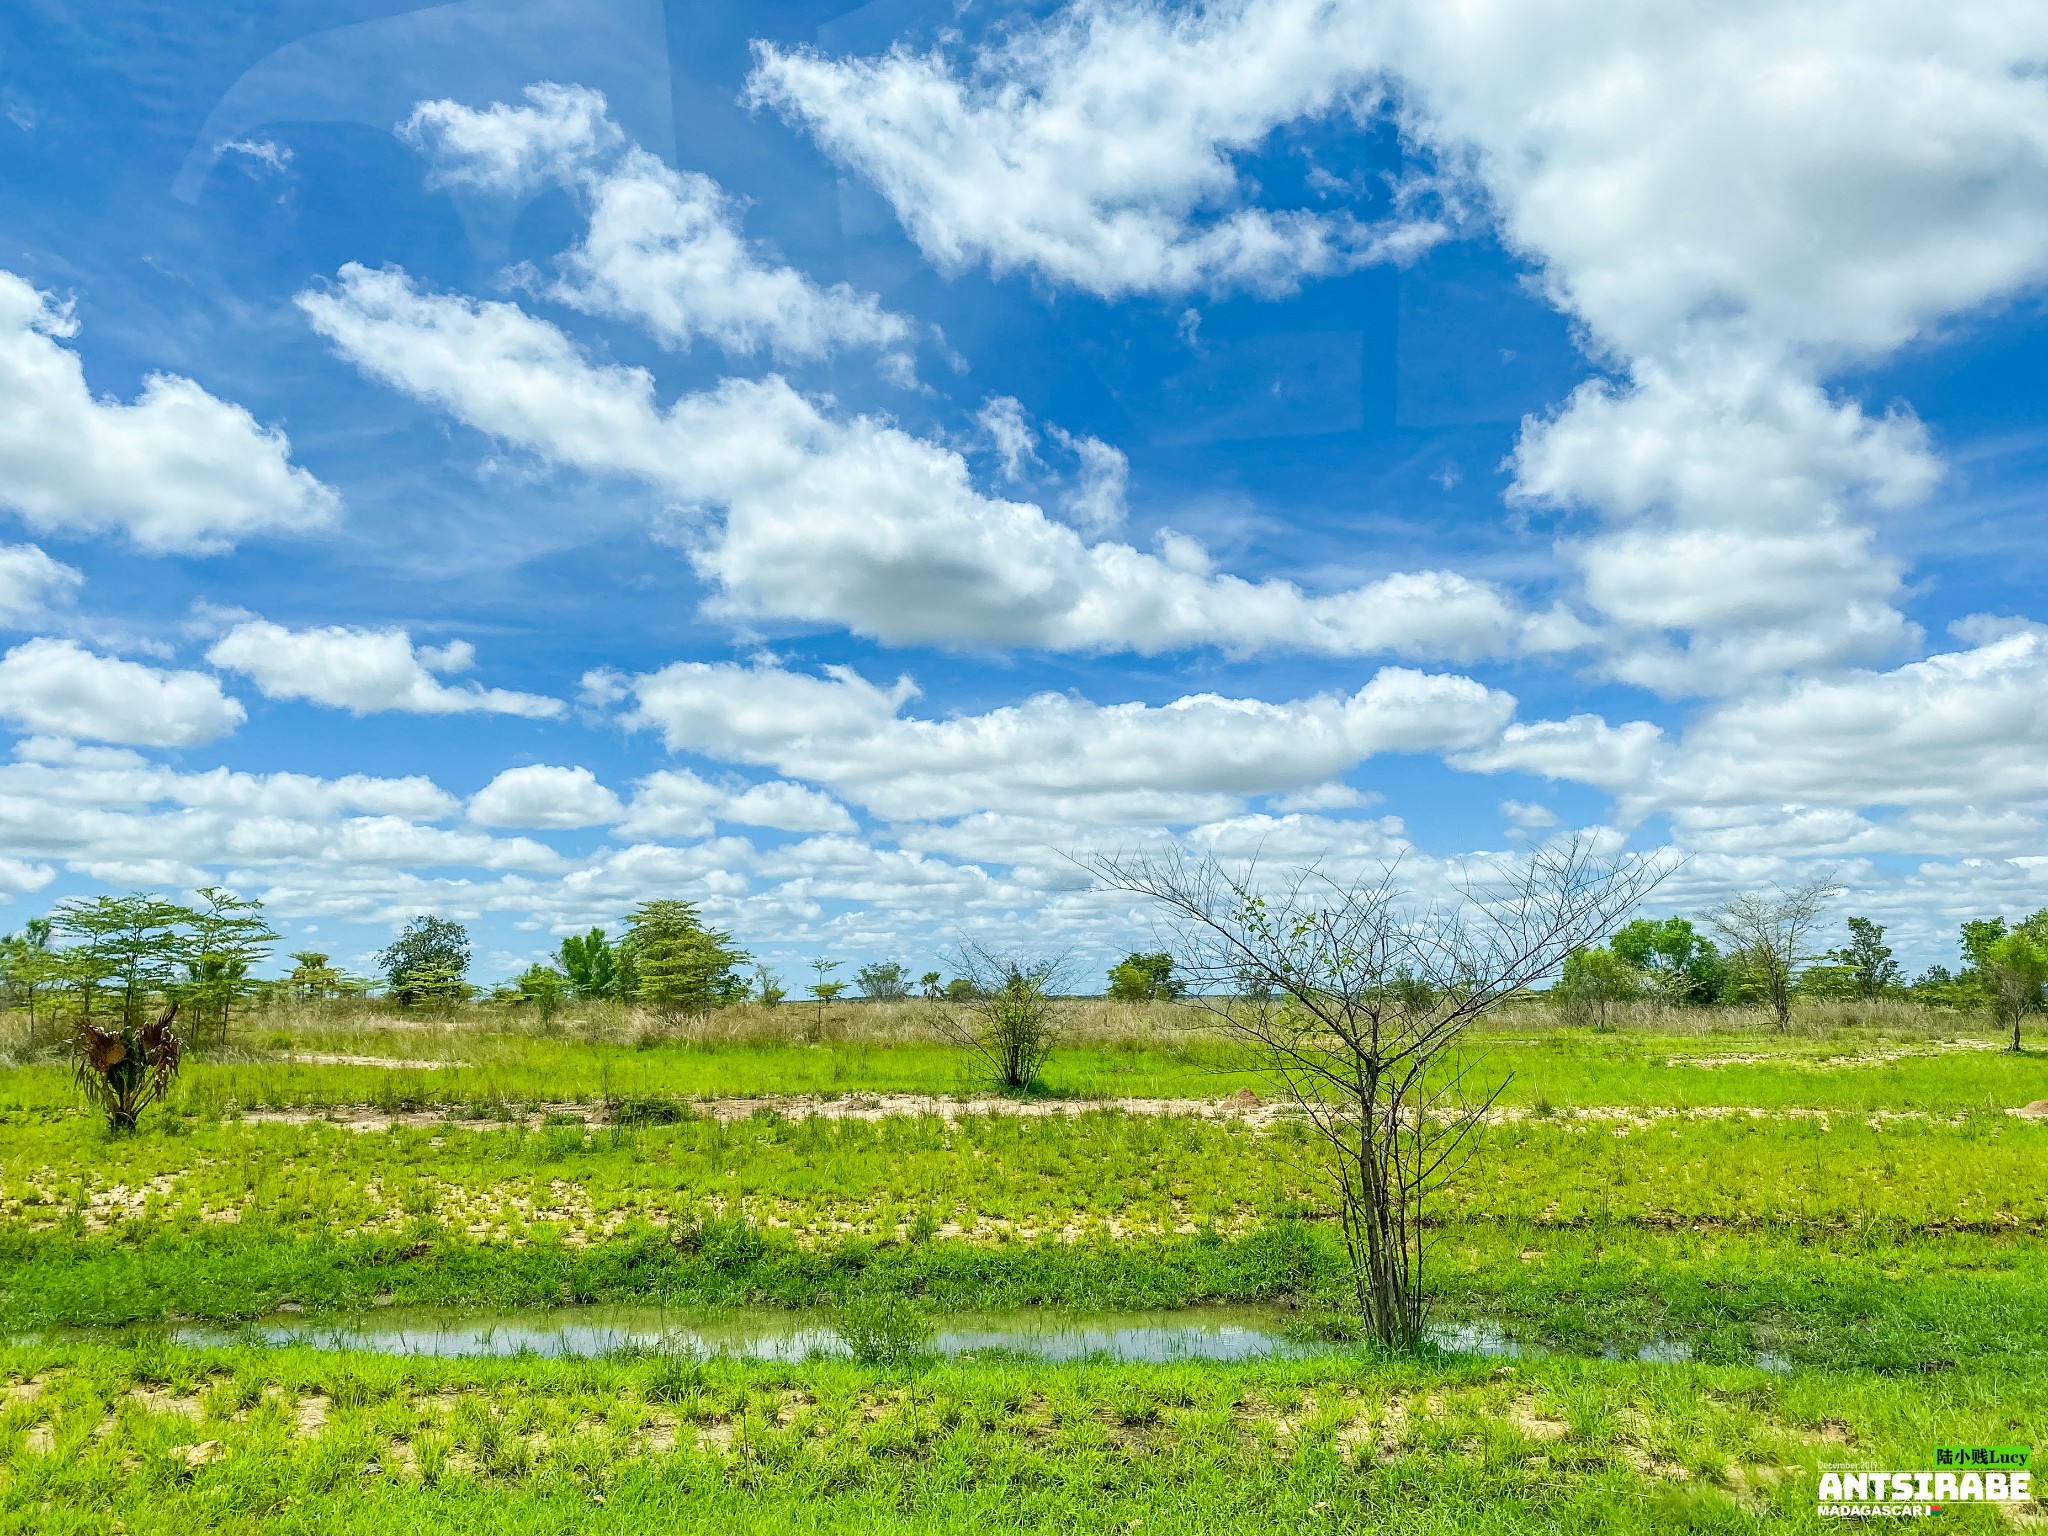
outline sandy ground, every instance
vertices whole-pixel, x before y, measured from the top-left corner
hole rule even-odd
[[[1265,1102],[1247,1089],[1222,1099],[1127,1098],[1076,1100],[1019,1100],[995,1097],[955,1098],[918,1094],[785,1095],[676,1101],[680,1111],[730,1124],[765,1113],[787,1120],[818,1119],[872,1121],[895,1117],[933,1116],[949,1121],[978,1116],[1037,1118],[1073,1117],[1100,1111],[1232,1121],[1258,1130],[1297,1115],[1290,1105]],[[1542,1114],[1524,1106],[1496,1106],[1483,1116],[1489,1124],[1549,1123],[1587,1131],[1600,1126],[1619,1136],[1675,1120],[1780,1119],[1851,1123],[1861,1120],[1874,1128],[1893,1123],[1939,1120],[1961,1123],[1963,1115],[1944,1116],[1922,1111],[1875,1111],[1798,1107],[1771,1109],[1740,1105],[1675,1106],[1567,1106]],[[393,1112],[366,1105],[244,1110],[238,1120],[252,1124],[325,1124],[355,1131],[379,1132],[398,1127],[476,1129],[535,1128],[547,1122],[577,1121],[594,1129],[612,1124],[612,1109],[597,1101],[534,1103],[508,1116],[470,1119],[447,1107]],[[2048,1099],[2008,1109],[2009,1114],[2026,1120],[2048,1120]]]

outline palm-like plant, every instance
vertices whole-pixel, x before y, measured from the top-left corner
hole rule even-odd
[[[164,1097],[181,1063],[182,1043],[171,1027],[178,1010],[175,1002],[152,1022],[136,1027],[101,1028],[88,1022],[80,1024],[74,1043],[76,1081],[107,1115],[110,1127],[116,1131],[134,1129],[142,1109]]]

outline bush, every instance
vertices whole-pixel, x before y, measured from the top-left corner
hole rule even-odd
[[[940,1028],[945,1035],[977,1056],[1002,1091],[1017,1092],[1033,1087],[1056,1042],[1058,1030],[1052,1007],[1058,962],[998,957],[978,948],[964,952],[960,964],[968,984],[967,995],[942,1017]]]
[[[887,1294],[874,1296],[855,1295],[841,1304],[834,1317],[835,1330],[854,1356],[861,1364],[895,1367],[915,1364],[932,1356],[933,1327],[925,1307],[908,1297]]]

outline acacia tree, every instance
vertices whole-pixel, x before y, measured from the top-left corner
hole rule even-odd
[[[898,961],[874,962],[856,971],[856,982],[865,998],[872,1000],[899,1001],[909,997],[910,981],[906,968]]]
[[[570,935],[564,938],[560,947],[562,967],[578,999],[631,1001],[639,988],[632,955],[622,946],[612,945],[602,927],[594,927],[584,936]]]
[[[122,896],[76,898],[60,903],[51,916],[53,928],[74,940],[63,951],[66,981],[80,993],[83,1019],[90,1023],[93,999],[102,989],[121,993],[121,1027],[130,1030],[139,1024],[153,994],[168,992],[176,980],[181,959],[190,951],[184,931],[197,917],[190,909],[145,892]]]
[[[295,962],[294,968],[285,979],[285,986],[291,996],[300,1001],[319,1001],[337,993],[343,988],[344,974],[338,969],[331,966],[329,953],[308,950],[289,953],[288,958]]]
[[[658,900],[641,903],[627,918],[627,931],[620,947],[637,974],[637,996],[668,1021],[704,1014],[737,998],[746,990],[736,971],[748,958],[731,944],[731,935],[704,927],[695,904],[678,900]]]
[[[1429,1197],[1450,1177],[1502,1083],[1483,1093],[1467,1091],[1472,1062],[1452,1049],[1471,1022],[1494,1004],[1552,974],[1565,959],[1601,937],[1663,877],[1669,866],[1653,860],[1601,856],[1588,841],[1573,840],[1538,850],[1485,886],[1465,884],[1452,904],[1415,901],[1392,865],[1355,884],[1311,867],[1270,883],[1254,868],[1234,874],[1213,859],[1170,853],[1089,860],[1086,866],[1109,887],[1150,898],[1164,909],[1175,961],[1189,981],[1187,1001],[1208,1011],[1314,1128],[1338,1205],[1357,1309],[1364,1326],[1383,1343],[1407,1348],[1419,1340],[1426,1320],[1424,1214]],[[1243,986],[1248,976],[1264,985],[1264,995]]]
[[[1769,893],[1747,893],[1734,897],[1707,918],[1728,945],[1730,966],[1760,991],[1781,1031],[1789,1026],[1794,985],[1801,967],[1820,956],[1810,945],[1827,904],[1840,890],[1830,872],[1794,887],[1779,887]]]
[[[278,935],[261,917],[261,901],[239,898],[220,887],[204,887],[198,891],[205,908],[184,914],[191,932],[185,962],[190,981],[185,990],[192,1000],[217,1014],[219,1044],[227,1045],[233,1001],[248,992],[250,969],[264,960]]]

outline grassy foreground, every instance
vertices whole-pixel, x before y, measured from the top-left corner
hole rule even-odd
[[[1655,1531],[1813,1528],[1811,1471],[1823,1460],[1920,1467],[1937,1443],[2048,1444],[2048,1124],[2007,1112],[2048,1095],[2048,1057],[1996,1053],[1953,1016],[1842,1013],[1783,1037],[1719,1016],[1646,1019],[1608,1034],[1563,1030],[1535,1009],[1497,1020],[1473,1042],[1512,1084],[1430,1227],[1437,1310],[1558,1351],[1511,1363],[1349,1354],[1255,1365],[1061,1366],[987,1357],[889,1374],[834,1360],[786,1366],[648,1358],[448,1362],[168,1344],[146,1324],[422,1302],[493,1309],[613,1301],[801,1307],[903,1295],[930,1309],[1127,1308],[1259,1300],[1293,1308],[1310,1333],[1342,1307],[1342,1263],[1310,1145],[1286,1118],[1216,1103],[1246,1081],[1222,1043],[1139,1009],[1087,1014],[1032,1112],[835,1118],[847,1094],[973,1092],[960,1058],[931,1042],[916,1010],[854,1010],[811,1043],[792,1009],[679,1039],[613,1018],[548,1031],[313,1015],[188,1070],[172,1102],[136,1136],[114,1138],[74,1104],[61,1062],[25,1049],[0,1077],[0,1327],[18,1340],[0,1350],[0,1530],[514,1531],[812,1529]],[[1675,1342],[1698,1364],[1643,1363]]]
[[[269,1532],[918,1531],[995,1530],[1593,1532],[1815,1530],[1814,1469],[1847,1456],[1913,1466],[1960,1423],[2020,1439],[2048,1424],[2048,1395],[2040,1376],[1977,1376],[1933,1384],[1814,1372],[1780,1380],[1749,1369],[1549,1361],[1505,1366],[1345,1357],[1255,1366],[1050,1366],[990,1359],[894,1373],[823,1361],[798,1367],[650,1360],[453,1362],[182,1349],[147,1342],[0,1351],[0,1376],[12,1382],[0,1419],[0,1529],[43,1533],[256,1530]],[[1973,1510],[1949,1528],[2000,1529],[1998,1515]]]

